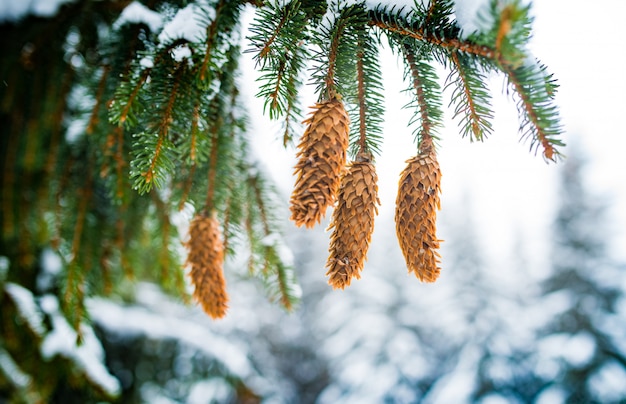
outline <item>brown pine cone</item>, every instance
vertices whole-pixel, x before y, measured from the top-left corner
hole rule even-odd
[[[193,293],[195,300],[199,302],[205,312],[214,319],[221,318],[226,314],[228,299],[225,279],[223,274],[224,248],[220,233],[219,224],[216,217],[209,217],[202,215],[196,215],[189,226],[190,237],[186,245],[188,250],[187,264],[191,266],[190,276],[195,289]]]
[[[395,216],[397,237],[408,267],[421,281],[434,282],[440,274],[440,255],[437,250],[441,241],[436,236],[436,214],[440,206],[440,188],[441,174],[432,142],[428,139],[422,142],[420,155],[407,160],[408,165],[403,171],[400,177]]]
[[[344,288],[350,284],[352,278],[359,279],[365,260],[374,227],[374,218],[378,211],[377,205],[379,205],[377,179],[374,165],[369,162],[352,162],[349,166],[346,174],[342,176],[337,203],[328,230],[333,229],[329,250],[329,256],[326,266],[328,270],[326,275],[330,277],[328,282],[335,288]]]
[[[312,115],[303,122],[308,125],[300,141],[297,154],[298,160],[294,172],[297,178],[290,202],[291,218],[298,227],[304,225],[309,228],[320,222],[328,207],[334,203],[340,181],[341,172],[345,169],[346,155],[349,139],[349,118],[342,103],[337,98],[317,104],[314,108]]]

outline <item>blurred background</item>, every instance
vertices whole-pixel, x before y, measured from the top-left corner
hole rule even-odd
[[[243,64],[240,87],[247,100],[255,150],[284,198],[284,228],[302,289],[302,303],[290,314],[267,300],[261,286],[229,269],[246,263],[227,261],[226,273],[231,302],[227,318],[212,322],[198,307],[189,307],[164,294],[155,284],[140,283],[133,304],[102,298],[88,299],[94,332],[102,347],[100,357],[110,375],[87,372],[102,389],[121,389],[121,402],[136,403],[470,403],[626,403],[626,157],[626,132],[621,121],[626,111],[626,51],[621,30],[626,4],[620,0],[581,1],[534,0],[532,53],[548,66],[561,84],[556,99],[563,119],[566,160],[554,165],[528,152],[529,145],[519,141],[517,113],[513,102],[503,93],[504,77],[491,77],[495,111],[494,132],[486,141],[472,143],[460,136],[450,113],[438,149],[443,179],[442,205],[437,226],[442,243],[442,275],[435,284],[424,284],[408,273],[395,237],[394,208],[398,175],[415,150],[404,99],[401,64],[387,48],[382,54],[386,107],[383,150],[377,161],[381,206],[363,277],[345,290],[333,290],[326,282],[325,267],[328,245],[327,221],[312,230],[297,229],[288,220],[287,202],[293,183],[294,149],[282,149],[279,126],[262,115],[262,103],[255,99],[257,78],[251,58]],[[50,275],[60,268],[59,257],[45,250],[41,258]],[[57,393],[58,402],[89,402],[86,398]],[[302,94],[302,105],[312,105],[316,98],[311,90]],[[11,368],[0,354],[0,367],[8,374]],[[181,229],[191,217],[184,212],[179,218]],[[90,370],[88,359],[76,356]]]

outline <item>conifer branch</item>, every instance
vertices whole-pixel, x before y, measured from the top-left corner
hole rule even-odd
[[[67,68],[62,76],[62,82],[55,108],[52,115],[52,120],[50,142],[47,148],[46,155],[47,156],[44,168],[46,175],[50,176],[52,173],[57,162],[59,151],[59,147],[62,142],[63,128],[63,118],[67,104],[67,99],[72,88],[72,83],[76,74],[73,68]]]
[[[368,154],[366,139],[366,102],[365,95],[364,72],[363,61],[364,53],[362,41],[359,41],[359,50],[357,54],[357,74],[358,96],[359,118],[359,130],[358,155],[363,157]]]
[[[205,55],[199,69],[199,76],[200,82],[204,82],[208,79],[207,72],[209,72],[208,66],[211,59],[211,53],[214,46],[215,41],[215,37],[217,33],[218,23],[219,18],[225,2],[224,0],[220,0],[215,7],[215,17],[213,21],[207,26],[206,30],[207,34]]]
[[[125,233],[126,227],[126,223],[122,218],[126,212],[128,208],[126,205],[122,205],[122,210],[119,219],[115,223],[115,230],[114,243],[116,247],[120,253],[120,265],[125,278],[129,280],[134,280],[134,273],[132,268],[128,261],[127,252],[125,247],[127,239]]]
[[[184,205],[188,198],[192,185],[197,164],[199,143],[198,138],[198,133],[200,100],[198,99],[195,104],[192,115],[189,145],[189,158],[191,165],[188,173],[184,181],[182,194],[178,206],[179,211],[183,209]]]
[[[417,98],[419,106],[419,111],[421,116],[422,136],[423,139],[428,139],[432,138],[431,131],[432,124],[428,114],[427,101],[424,94],[424,90],[419,71],[417,67],[414,55],[409,50],[405,49],[406,53],[405,56],[410,66],[413,80],[413,85]]]
[[[500,20],[497,31],[495,43],[495,49],[497,54],[501,54],[502,50],[502,44],[504,39],[509,33],[511,31],[512,25],[511,17],[513,4],[508,4],[510,5],[505,6],[500,13]]]
[[[16,163],[18,154],[17,151],[19,143],[19,136],[8,136],[4,162],[2,179],[1,198],[3,217],[2,215],[3,235],[15,235],[15,225],[16,219],[14,214],[16,195],[15,189],[16,181],[16,172],[12,169]]]
[[[437,5],[437,0],[430,0],[430,4],[425,19],[424,26],[428,26],[435,13],[436,8],[437,10],[438,3]]]
[[[247,209],[246,226],[251,247],[251,253],[249,261],[249,272],[254,275],[256,266],[255,257],[260,255],[263,260],[260,273],[271,295],[277,298],[286,310],[291,310],[297,299],[295,291],[296,286],[293,271],[282,259],[279,254],[280,242],[277,231],[273,228],[273,218],[265,203],[271,198],[264,192],[266,187],[263,183],[263,177],[257,173],[247,177],[247,192],[250,196],[250,202]]]
[[[248,274],[250,275],[254,274],[256,265],[255,262],[255,244],[257,240],[255,236],[253,225],[252,210],[252,204],[248,204],[247,210],[244,222],[244,225],[249,243],[249,255],[247,264],[248,266]]]
[[[119,116],[116,120],[121,127],[126,121],[128,116],[131,111],[134,101],[150,74],[151,69],[149,68],[144,69],[139,78],[130,95],[126,101],[125,105],[121,112]]]
[[[67,189],[70,178],[70,173],[74,161],[72,158],[68,158],[60,171],[62,174],[59,183],[54,193],[55,208],[53,212],[54,217],[53,234],[51,237],[51,246],[53,250],[58,251],[61,245],[62,237],[62,229],[63,221],[62,216],[63,210],[61,201],[63,192]]]
[[[283,138],[283,146],[285,147],[293,140],[291,120],[300,115],[300,112],[296,105],[295,102],[296,101],[287,103],[287,107],[285,111],[285,116]],[[296,79],[296,75],[292,74],[289,78],[289,82],[286,88],[292,88],[295,90],[297,87]],[[295,99],[296,97],[295,91],[291,94],[291,99]]]
[[[226,207],[223,214],[222,226],[223,230],[223,247],[226,254],[233,253],[230,250],[230,238],[229,233],[230,235],[231,217],[231,197],[229,196],[225,202]]]
[[[117,190],[116,195],[118,199],[122,199],[124,195],[125,185],[123,173],[126,165],[126,160],[124,157],[124,131],[122,126],[117,126],[115,130],[116,138],[117,138],[116,145],[115,157],[116,169],[116,178]]]
[[[462,58],[459,52],[454,51],[449,54],[452,66],[452,71],[448,77],[446,87],[454,84],[456,88],[454,89],[450,103],[457,103],[453,118],[460,116],[461,118],[463,137],[469,135],[470,140],[476,140],[481,141],[493,130],[489,119],[493,117],[491,112],[490,97],[485,85],[486,78],[480,72],[480,66],[468,66],[467,57]],[[457,78],[453,78],[456,73]]]
[[[263,60],[268,57],[271,50],[271,46],[274,42],[280,32],[290,16],[288,10],[291,4],[296,4],[296,2],[292,2],[292,3],[281,9],[281,17],[272,35],[267,40],[262,48],[259,52],[257,58],[257,65]]]
[[[267,237],[271,234],[268,222],[267,214],[266,214],[264,201],[261,195],[261,191],[258,185],[258,181],[256,177],[250,176],[248,179],[249,184],[253,191],[254,195],[254,200],[257,207],[259,211],[259,217],[261,224],[263,232],[263,237]],[[270,246],[266,244],[265,249],[263,270],[262,271],[263,275],[267,276],[269,270],[270,262],[269,263]]]
[[[86,255],[81,249],[87,213],[87,209],[91,201],[92,193],[92,179],[90,170],[88,168],[85,178],[85,182],[83,188],[79,191],[81,195],[80,201],[77,210],[76,222],[74,226],[73,237],[71,248],[71,257],[67,269],[67,276],[63,301],[66,312],[71,321],[73,327],[77,334],[77,338],[81,338],[80,324],[84,311],[83,303],[84,295],[84,288],[85,268],[79,270],[79,261],[80,257]]]
[[[180,211],[182,211],[189,197],[191,190],[196,169],[197,165],[194,161],[191,166],[183,184],[183,189],[181,197],[179,202],[178,209]]]
[[[113,291],[112,267],[111,262],[113,251],[111,243],[107,239],[107,242],[103,245],[102,250],[99,261],[99,266],[101,269],[103,286],[102,287],[102,291],[105,296],[110,296]]]
[[[563,142],[556,138],[561,132],[558,119],[557,107],[547,104],[551,97],[547,94],[537,94],[537,90],[545,79],[542,67],[538,72],[533,72],[531,67],[522,67],[515,69],[508,64],[501,67],[507,76],[509,84],[518,96],[518,109],[524,116],[520,129],[523,138],[531,137],[531,149],[537,150],[540,144],[543,149],[543,155],[545,159],[554,161],[562,155],[554,146],[563,146]],[[534,81],[532,85],[528,84],[530,80]]]
[[[293,123],[299,122],[301,115],[301,111],[297,104],[298,89],[301,84],[299,76],[305,66],[307,51],[303,37],[307,35],[309,21],[299,1],[293,1],[281,7],[278,3],[271,3],[257,12],[258,20],[252,24],[250,31],[254,34],[248,38],[253,45],[247,52],[255,52],[254,58],[258,67],[263,74],[258,80],[263,83],[257,95],[264,99],[264,112],[268,112],[270,119],[275,119],[285,115],[283,141],[285,147],[292,137]]]
[[[398,21],[393,21],[390,17],[374,12],[370,12],[370,18],[369,25],[378,27],[384,31],[406,37],[414,38],[419,41],[449,50],[456,50],[488,59],[493,60],[495,56],[495,50],[487,46],[475,43],[468,40],[462,40],[458,38],[448,38],[435,36],[434,34],[428,33],[422,28],[418,28],[402,26]]]
[[[339,47],[339,43],[346,25],[346,19],[340,19],[337,24],[336,28],[332,31],[332,35],[330,39],[330,43],[328,57],[328,63],[326,75],[324,80],[326,91],[326,96],[328,100],[334,99],[337,95],[337,91],[335,79],[335,73],[337,61],[337,54]]]
[[[170,266],[169,253],[169,236],[171,225],[169,214],[169,204],[163,202],[156,192],[150,193],[157,202],[158,211],[161,217],[161,247],[159,250],[159,259],[161,281],[166,287],[170,280],[168,274]]]
[[[98,88],[95,101],[88,124],[85,130],[86,134],[90,134],[93,132],[94,128],[98,122],[98,112],[99,114],[105,87],[106,81],[111,68],[109,64],[103,66],[102,70],[102,75],[99,81]]]
[[[191,162],[195,163],[197,157],[198,149],[197,151],[198,145],[198,140],[197,138],[198,134],[199,112],[200,105],[198,100],[197,100],[193,111],[192,116],[190,136],[191,140],[190,141],[190,146],[189,157]]]
[[[271,118],[273,111],[280,111],[280,108],[278,104],[279,95],[281,88],[281,83],[285,74],[286,61],[281,60],[276,71],[275,87],[273,91],[269,95],[270,100],[269,109],[269,113]]]
[[[174,292],[184,300],[188,298],[185,290],[183,274],[178,265],[175,265],[176,259],[174,250],[170,248],[171,234],[175,229],[172,225],[170,216],[171,208],[171,202],[168,198],[164,200],[158,192],[153,192],[149,194],[154,203],[160,223],[159,231],[155,236],[157,243],[155,243],[158,250],[157,258],[160,271],[160,282],[166,290]]]
[[[354,43],[353,47],[346,46],[344,52],[352,51],[355,56],[355,69],[352,78],[343,73],[341,80],[351,80],[353,84],[343,85],[344,91],[347,95],[346,102],[350,108],[351,121],[359,123],[351,127],[350,140],[350,153],[352,158],[358,160],[371,160],[374,154],[380,153],[380,146],[382,139],[382,124],[384,113],[383,87],[378,55],[378,42],[371,34],[371,29],[367,25],[363,15],[357,15],[346,34],[346,40]]]
[[[440,125],[443,113],[440,109],[439,93],[434,91],[439,90],[434,70],[431,66],[423,62],[418,61],[414,52],[410,45],[404,42],[402,48],[407,65],[408,70],[407,75],[410,75],[416,103],[421,129],[418,133],[418,145],[426,140],[437,139],[436,130]]]
[[[219,127],[217,121],[211,129],[211,148],[209,160],[209,164],[207,180],[207,194],[205,204],[205,212],[211,212],[214,208],[215,182],[217,171],[219,141]]]

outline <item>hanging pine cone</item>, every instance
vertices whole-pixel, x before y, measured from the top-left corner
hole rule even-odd
[[[219,224],[216,218],[202,215],[196,215],[189,226],[190,237],[186,245],[188,251],[187,264],[191,266],[190,276],[195,289],[192,296],[200,303],[204,311],[214,319],[221,318],[226,314],[228,298],[225,280],[223,273],[224,249],[220,233]]]
[[[419,155],[407,160],[408,165],[403,171],[400,177],[395,216],[397,236],[409,270],[413,272],[421,281],[434,282],[440,274],[439,260],[440,256],[437,250],[440,243],[436,236],[436,212],[440,207],[440,186],[441,174],[432,142],[429,138],[422,141]]]
[[[337,98],[316,105],[311,116],[303,122],[308,124],[298,146],[297,161],[294,173],[297,177],[295,185],[290,202],[291,218],[297,226],[313,227],[324,215],[328,206],[334,203],[340,181],[341,172],[345,169],[349,130],[349,118],[342,103]]]
[[[352,278],[360,279],[360,273],[363,267],[374,227],[374,217],[378,212],[377,203],[379,206],[377,179],[374,165],[367,161],[361,162],[352,162],[349,166],[346,174],[342,176],[337,202],[328,230],[333,229],[329,250],[330,254],[326,266],[328,270],[326,275],[330,277],[328,282],[335,288],[344,288],[350,284]]]

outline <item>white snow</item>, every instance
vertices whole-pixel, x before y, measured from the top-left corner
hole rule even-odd
[[[623,366],[615,361],[611,361],[601,367],[598,371],[594,373],[588,381],[589,387],[599,402],[622,402],[626,397],[626,372]]]
[[[47,273],[54,275],[58,275],[61,271],[63,267],[62,265],[62,261],[58,254],[51,249],[47,248],[42,251],[41,260],[42,270]]]
[[[480,347],[470,344],[461,352],[455,370],[440,378],[432,387],[423,401],[425,403],[461,403],[465,402],[470,395],[476,384],[476,374],[475,367],[478,360],[482,354]]]
[[[566,392],[562,389],[558,387],[550,387],[541,392],[541,393],[537,398],[535,402],[537,404],[558,404],[566,402]]]
[[[489,17],[489,8],[490,0],[457,0],[455,3],[454,8],[456,20],[460,27],[462,36],[466,36],[475,32],[485,31],[491,28],[493,24],[493,20]]]
[[[19,315],[27,324],[30,329],[37,335],[42,338],[45,333],[46,329],[45,329],[43,316],[37,305],[37,304],[31,291],[15,283],[5,283],[5,291],[11,298],[15,304]]]
[[[40,348],[43,359],[50,359],[58,355],[69,360],[80,369],[91,382],[97,385],[109,395],[114,397],[119,395],[121,389],[119,381],[109,373],[103,363],[104,359],[104,349],[95,335],[92,328],[84,325],[80,326],[84,339],[81,345],[76,345],[77,335],[60,311],[58,299],[52,295],[46,295],[41,298],[41,307],[50,317],[52,324],[52,329],[45,338]]]
[[[154,62],[152,58],[147,56],[140,59],[139,63],[143,68],[150,69],[154,67]]]
[[[538,356],[544,360],[548,361],[553,358],[557,359],[561,358],[566,361],[570,366],[575,367],[583,366],[593,358],[596,347],[595,341],[591,335],[585,332],[580,332],[573,335],[562,333],[554,334],[544,338],[538,342]]]
[[[192,404],[203,404],[209,402],[228,402],[230,397],[232,396],[233,390],[231,386],[221,379],[212,379],[208,380],[204,380],[194,383],[191,388],[189,395],[187,398],[187,403]]]
[[[5,256],[0,256],[0,280],[1,280],[5,279],[7,274],[10,267],[10,260]]]
[[[173,59],[179,62],[186,58],[190,58],[191,56],[191,50],[186,46],[181,46],[177,47],[171,51]]]
[[[178,305],[167,305],[162,294],[148,288],[147,284],[139,287],[139,298],[145,301],[138,303],[147,306],[154,306],[154,312],[151,307],[133,306],[123,306],[106,299],[95,298],[87,300],[87,306],[94,321],[103,327],[127,335],[145,335],[149,338],[158,339],[172,338],[180,341],[216,359],[227,367],[229,372],[242,378],[246,377],[254,373],[253,368],[245,354],[245,350],[225,338],[215,334],[208,328],[207,323],[199,322],[192,312]]]
[[[50,17],[55,15],[61,5],[75,1],[76,0],[0,0],[0,22],[5,21],[17,21],[31,14],[40,17]]]
[[[327,4],[328,6],[325,15],[322,17],[320,25],[324,30],[330,30],[339,16],[339,10],[358,4],[364,4],[365,8],[369,10],[384,9],[390,10],[392,9],[402,15],[406,14],[415,8],[415,3],[423,5],[430,0],[400,0],[396,1],[388,0],[327,0]]]
[[[36,281],[38,291],[47,291],[53,287],[56,278],[62,269],[62,261],[59,255],[49,248],[45,248],[41,254],[41,264],[42,270],[38,275]]]
[[[477,32],[483,32],[488,30],[493,26],[494,21],[489,12],[489,6],[492,0],[456,0],[454,6],[456,20],[461,29],[461,37],[466,37],[471,34]],[[504,0],[497,3],[500,10],[513,1],[511,0]],[[520,7],[528,4],[531,0],[520,0]]]
[[[114,24],[114,28],[118,28],[127,23],[143,23],[147,25],[151,32],[155,33],[159,31],[163,25],[163,17],[158,13],[148,8],[142,4],[136,1],[134,1],[127,6],[122,12],[118,19]]]
[[[160,42],[165,42],[169,40],[182,38],[192,42],[200,41],[205,35],[206,25],[200,21],[198,17],[203,11],[194,3],[192,3],[187,6],[179,10],[171,21],[167,22],[164,27],[158,38]]]
[[[32,380],[30,376],[22,371],[7,351],[0,347],[0,369],[3,375],[8,378],[12,385],[24,389],[28,387],[31,384]]]

